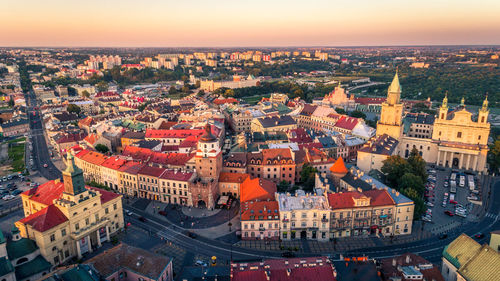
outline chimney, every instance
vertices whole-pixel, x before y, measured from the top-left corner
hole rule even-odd
[[[392,261],[392,266],[395,267],[396,265],[396,260],[394,257]]]
[[[410,255],[407,255],[406,258],[406,262],[407,264],[410,263],[411,259],[410,260]]]

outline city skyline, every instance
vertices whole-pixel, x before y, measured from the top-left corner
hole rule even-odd
[[[180,3],[156,1],[139,2],[131,1],[88,1],[81,3],[56,0],[41,2],[31,0],[20,2],[6,0],[0,12],[0,26],[7,27],[0,30],[0,46],[91,47],[246,47],[268,46],[278,47],[297,46],[397,46],[420,45],[500,45],[500,19],[495,16],[500,10],[500,2],[487,0],[473,6],[467,1],[421,1],[417,3],[402,3],[390,0],[375,3],[363,0],[352,3],[329,1],[315,1],[306,4],[296,1],[256,1],[251,4],[220,1],[215,4],[196,0]]]

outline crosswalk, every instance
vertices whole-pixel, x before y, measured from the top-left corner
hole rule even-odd
[[[485,217],[495,219],[493,220],[497,220],[499,216],[498,214],[488,213],[485,215]]]

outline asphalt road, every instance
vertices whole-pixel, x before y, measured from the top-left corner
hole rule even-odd
[[[31,90],[29,94],[25,94],[28,106],[28,113],[30,124],[30,131],[31,141],[33,145],[34,166],[36,166],[37,170],[41,175],[49,180],[53,180],[61,177],[61,173],[52,162],[50,158],[49,150],[43,133],[44,131],[42,123],[40,111],[39,109],[35,110],[38,106],[38,101],[37,101],[34,93]],[[47,167],[43,166],[47,163]]]

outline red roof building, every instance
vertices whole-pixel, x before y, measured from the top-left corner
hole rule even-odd
[[[24,224],[29,225],[34,229],[40,232],[44,232],[69,220],[67,218],[56,206],[52,205],[52,204],[20,220],[20,222]]]
[[[274,194],[277,190],[277,186],[274,182],[259,178],[251,179],[249,176],[240,186],[240,202],[253,201],[257,200],[261,201],[268,200],[274,200]]]
[[[231,281],[308,281],[312,280],[323,281],[335,281],[337,274],[335,269],[327,257],[308,257],[306,258],[276,259],[271,259],[260,262],[253,262],[231,263]]]

